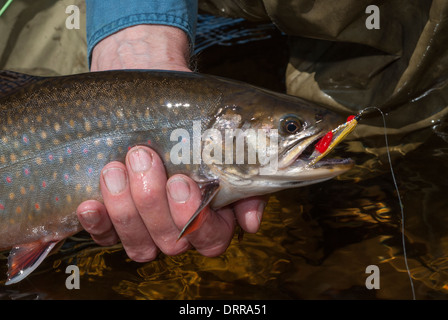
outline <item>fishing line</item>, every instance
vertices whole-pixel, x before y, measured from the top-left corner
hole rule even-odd
[[[0,10],[0,16],[3,14],[12,2],[14,0],[8,0],[5,4]]]
[[[379,108],[375,107],[368,107],[360,111],[359,116],[367,110],[372,109],[377,111],[381,114],[383,122],[386,149],[390,168],[394,186],[396,191],[401,213],[401,224],[402,242],[403,254],[405,265],[409,279],[412,291],[413,300],[416,300],[415,291],[413,281],[408,264],[407,254],[405,240],[405,224],[404,207],[401,198],[393,167],[390,153],[388,140],[387,135],[387,129],[385,116],[383,112]]]

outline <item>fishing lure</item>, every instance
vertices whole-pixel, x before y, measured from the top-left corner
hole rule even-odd
[[[308,166],[314,165],[329,153],[338,144],[350,133],[354,130],[361,116],[362,111],[356,115],[352,115],[347,118],[347,121],[334,129],[330,131],[316,143],[315,148],[310,158],[312,159]]]

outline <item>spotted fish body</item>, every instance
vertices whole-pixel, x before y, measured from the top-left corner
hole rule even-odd
[[[83,201],[89,199],[101,199],[99,188],[99,174],[104,165],[113,160],[123,161],[129,148],[138,144],[153,146],[164,155],[167,151],[156,147],[168,145],[170,131],[180,127],[191,128],[184,119],[191,119],[192,111],[197,121],[208,116],[206,108],[199,112],[187,109],[186,104],[191,103],[194,93],[180,90],[175,97],[167,93],[173,86],[186,88],[185,79],[163,79],[148,82],[138,77],[144,73],[126,74],[120,77],[113,73],[105,73],[103,77],[97,77],[92,74],[55,78],[39,79],[1,100],[0,155],[0,248],[9,248],[12,244],[32,242],[44,236],[73,234],[81,229],[75,215],[76,207]],[[207,99],[217,99],[204,94],[198,99],[203,99],[206,105],[211,105]],[[44,225],[42,221],[53,221]],[[176,106],[168,109],[167,104]]]
[[[271,114],[274,107],[282,113],[294,112],[299,106],[302,119],[316,137],[338,123],[339,118],[306,102],[218,78],[190,73],[130,71],[113,71],[44,78],[3,71],[0,75],[0,249],[12,249],[9,259],[9,284],[19,281],[36,268],[57,242],[81,230],[76,214],[76,208],[83,201],[90,199],[101,200],[99,185],[100,172],[104,165],[113,160],[123,161],[128,150],[135,145],[146,145],[155,149],[165,162],[168,175],[185,172],[199,182],[219,179],[219,174],[202,164],[173,164],[169,159],[169,151],[175,142],[171,141],[170,134],[175,129],[183,128],[192,136],[193,123],[200,123],[202,130],[214,125],[237,126],[261,118],[277,121]],[[228,180],[221,189],[222,193],[214,192],[207,193],[226,200],[219,200],[221,205],[252,194],[237,194],[226,188]],[[240,111],[239,104],[246,104]]]

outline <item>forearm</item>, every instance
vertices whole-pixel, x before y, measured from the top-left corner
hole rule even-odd
[[[178,28],[164,25],[154,25],[146,24],[142,25],[132,26],[121,30],[105,38],[96,44],[92,52],[91,71],[96,71],[116,69],[159,69],[170,70],[189,71],[190,49],[190,43],[187,34],[182,30]]]

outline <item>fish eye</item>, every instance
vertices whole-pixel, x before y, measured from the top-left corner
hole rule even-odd
[[[297,132],[302,129],[303,125],[300,119],[294,116],[289,116],[282,119],[281,118],[280,125],[282,131],[288,134],[294,134]]]

